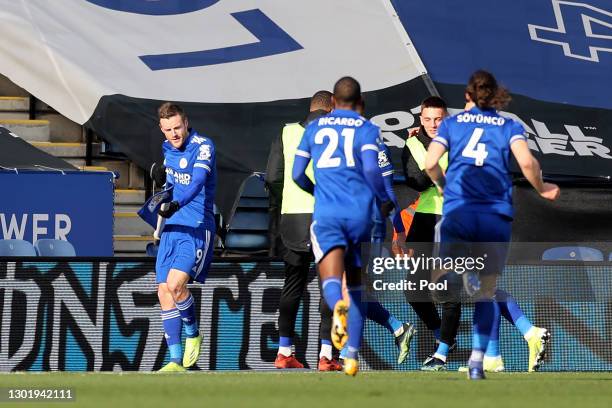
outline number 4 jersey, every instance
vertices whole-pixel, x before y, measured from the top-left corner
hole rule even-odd
[[[296,154],[308,158],[312,159],[316,184],[315,193],[314,219],[325,217],[349,219],[371,219],[371,213],[375,195],[364,178],[361,152],[368,149],[378,152],[379,128],[353,111],[336,109],[329,114],[314,121],[306,128]]]
[[[516,121],[501,116],[494,110],[483,110],[476,107],[470,110],[445,119],[439,128],[437,137],[432,140],[444,145],[449,152],[449,164],[446,175],[446,186],[444,190],[444,202],[443,213],[447,215],[455,211],[496,213],[512,217],[512,181],[509,168],[510,160],[510,145],[517,140],[526,140],[524,128]]]

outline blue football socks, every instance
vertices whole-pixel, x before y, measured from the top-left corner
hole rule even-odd
[[[193,296],[189,294],[188,298],[183,301],[176,303],[177,308],[180,313],[180,318],[182,319],[187,337],[197,337],[199,333],[195,310],[195,305]]]
[[[498,289],[496,292],[496,299],[499,305],[501,315],[510,322],[517,327],[523,336],[534,326],[526,316],[516,301],[508,292]]]
[[[177,308],[161,312],[161,316],[166,340],[170,353],[170,360],[178,364],[182,364],[183,355],[181,341],[182,322],[179,311]]]
[[[486,351],[492,327],[499,314],[499,307],[495,301],[487,300],[476,302],[473,318],[473,331],[472,354],[470,358],[470,368],[477,367],[482,367],[482,361],[485,350]]]
[[[361,287],[349,287],[348,291],[351,299],[348,316],[348,348],[347,357],[356,359],[361,345],[364,320],[367,314],[368,303],[362,301],[362,291]]]
[[[389,311],[382,306],[378,301],[372,301],[368,302],[367,313],[367,318],[373,321],[386,328],[389,332],[394,333],[402,327],[402,322],[389,313]]]
[[[342,299],[342,284],[340,279],[336,278],[328,278],[322,281],[322,289],[325,300],[331,310],[333,311],[335,306],[338,301]]]

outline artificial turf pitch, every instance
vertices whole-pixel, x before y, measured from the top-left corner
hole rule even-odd
[[[5,395],[8,388],[72,388],[76,401],[62,403],[49,401],[28,403],[20,402],[0,402],[0,406],[105,407],[232,407],[359,407],[382,408],[387,406],[400,407],[435,407],[440,406],[452,408],[543,407],[563,408],[612,407],[612,373],[509,373],[489,374],[486,381],[468,381],[464,373],[448,372],[429,373],[413,372],[362,372],[353,378],[340,373],[294,372],[247,372],[194,372],[175,374],[104,373],[13,373],[0,375],[0,389]]]

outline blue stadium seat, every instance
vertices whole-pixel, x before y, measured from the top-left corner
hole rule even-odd
[[[268,230],[269,218],[268,210],[269,204],[268,194],[261,174],[254,173],[245,180],[240,188],[238,197],[236,199],[225,237],[224,248],[229,251],[250,252],[256,252],[266,250],[269,246]]]
[[[159,246],[151,242],[146,245],[146,252],[147,256],[153,257],[157,257]]]
[[[41,239],[37,240],[34,246],[38,255],[40,256],[61,257],[75,257],[76,253],[73,245],[69,242],[64,240],[48,239]]]
[[[24,240],[14,239],[10,239],[6,240],[0,240],[0,256],[21,256],[28,257],[37,255],[34,246],[29,242]]]
[[[258,234],[242,233],[229,233],[226,237],[225,243],[225,247],[228,249],[242,251],[251,251],[264,250],[269,247],[269,240],[267,235]]]
[[[604,259],[603,253],[597,249],[588,247],[572,246],[565,246],[563,247],[556,247],[545,250],[542,256],[542,260],[549,261],[563,261],[567,260],[574,261],[603,261]]]

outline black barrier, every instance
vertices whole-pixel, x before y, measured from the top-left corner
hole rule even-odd
[[[154,279],[154,261],[146,258],[126,259],[108,259],[45,260],[0,260],[0,371],[27,370],[113,371],[128,370],[149,371],[159,369],[169,358],[163,335]],[[206,285],[192,285],[200,326],[205,338],[196,370],[272,369],[278,343],[277,319],[279,298],[283,280],[283,263],[276,260],[242,262],[214,261]],[[597,298],[589,302],[566,302],[544,297],[520,304],[534,324],[548,328],[553,336],[550,355],[543,370],[612,370],[612,353],[608,346],[612,323],[612,303],[607,292],[606,299]],[[367,322],[361,363],[364,369],[416,369],[434,346],[434,339],[421,324],[408,362],[400,367],[395,364],[396,352],[392,335],[371,322]],[[296,356],[312,369],[318,360],[318,286],[312,270],[306,293],[298,315],[296,330]],[[508,370],[527,370],[527,345],[516,329],[504,322],[502,326],[501,349]],[[465,362],[470,344],[470,306],[466,306],[458,339],[459,350],[450,355],[449,369]],[[535,272],[537,265],[509,265],[504,275],[520,276],[525,285],[538,285]],[[385,305],[400,319],[416,322],[416,315],[405,302],[393,300]],[[604,277],[612,275],[612,266],[596,266],[592,276]],[[572,266],[558,264],[550,266],[550,274]]]

